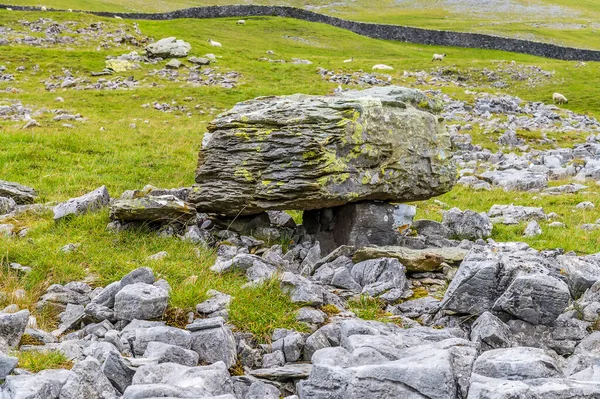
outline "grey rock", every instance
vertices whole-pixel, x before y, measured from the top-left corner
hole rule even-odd
[[[61,389],[59,399],[79,399],[83,398],[90,399],[109,399],[117,397],[117,393],[106,376],[102,373],[100,363],[95,359],[87,359],[76,364]]]
[[[528,224],[525,229],[523,235],[526,237],[534,237],[542,234],[542,230],[541,227],[537,221],[533,220],[528,223]]]
[[[279,351],[283,352],[286,362],[296,362],[301,358],[302,354],[302,350],[304,346],[305,342],[304,338],[300,333],[294,332],[272,343],[273,351]]]
[[[189,57],[188,60],[191,63],[197,65],[208,65],[210,64],[210,60],[208,58],[196,57]]]
[[[197,319],[192,323],[186,326],[187,330],[192,332],[223,327],[225,324],[225,320],[221,317],[212,317],[204,319]]]
[[[193,205],[181,200],[174,196],[168,194],[163,196],[138,198],[134,199],[121,199],[114,201],[110,208],[110,216],[112,220],[147,222],[178,222],[184,224],[196,218],[196,210]]]
[[[498,318],[489,312],[484,312],[472,325],[470,337],[472,341],[480,343],[482,351],[493,349],[511,347],[511,332],[509,327]]]
[[[272,385],[259,381],[257,381],[251,385],[249,390],[244,398],[245,399],[280,399],[281,395],[280,391]]]
[[[224,363],[228,369],[236,363],[237,357],[236,343],[233,334],[227,325],[214,328],[199,330],[192,332],[192,342],[191,349],[199,354],[199,362],[205,362],[209,364],[220,361]]]
[[[270,353],[264,354],[262,360],[262,368],[272,368],[282,366],[284,366],[285,362],[285,356],[282,350],[277,350]]]
[[[0,380],[4,380],[15,368],[16,367],[18,362],[18,358],[4,355],[0,352]]]
[[[105,186],[103,186],[95,190],[77,198],[73,198],[59,204],[53,208],[54,216],[54,220],[59,220],[69,216],[78,215],[97,210],[108,205],[110,200],[109,194]]]
[[[184,330],[168,326],[155,326],[157,327],[141,328],[135,330],[135,340],[133,344],[134,354],[140,356],[145,352],[149,343],[154,342],[158,342],[165,343],[185,349],[191,349],[192,337],[189,331]]]
[[[29,310],[24,310],[11,314],[5,313],[0,313],[0,340],[3,340],[9,347],[13,348],[18,345],[27,326],[30,314]]]
[[[304,307],[300,309],[299,308],[296,318],[297,321],[302,322],[314,324],[321,324],[325,322],[328,316],[322,311],[318,309]]]
[[[418,234],[426,236],[440,236],[446,238],[450,238],[452,232],[445,226],[441,223],[431,220],[422,219],[415,221],[412,225],[412,229],[418,232]]]
[[[492,247],[475,245],[466,256],[445,294],[440,308],[466,314],[479,315],[489,310],[503,311],[523,320],[536,324],[548,324],[557,318],[567,306],[570,296],[568,285],[560,278],[560,270],[556,261],[545,257],[525,246],[511,244],[502,246]]]
[[[320,306],[324,304],[325,291],[324,288],[299,275],[288,272],[285,272],[281,278],[281,283],[280,285],[283,292],[289,295],[292,302],[297,303],[301,303],[312,306]]]
[[[407,271],[412,272],[427,272],[440,270],[444,264],[457,264],[461,262],[468,253],[468,249],[456,247],[429,248],[425,249],[415,249],[398,246],[385,246],[377,247],[373,246],[360,249],[356,251],[353,257],[353,261],[360,262],[368,259],[372,259],[384,257],[397,259],[405,266]]]
[[[119,320],[127,320],[140,319],[144,320],[160,318],[166,309],[168,302],[169,295],[167,291],[162,288],[143,283],[135,283],[124,287],[116,294],[114,307],[115,317]]]
[[[307,233],[314,237],[321,245],[323,254],[327,254],[337,247],[345,245],[352,246],[359,248],[369,245],[392,245],[397,244],[401,237],[401,233],[408,229],[416,213],[416,207],[402,204],[395,205],[381,202],[362,202],[347,204],[339,207],[305,211],[303,215],[303,224],[306,228]]]
[[[124,398],[153,398],[157,395],[149,396],[133,396],[131,389],[137,385],[147,386],[160,385],[178,388],[184,388],[167,391],[167,395],[177,397],[182,397],[201,398],[222,395],[233,394],[233,388],[231,379],[227,368],[223,362],[217,362],[208,366],[188,367],[172,363],[150,364],[139,367],[133,379],[133,385],[128,388],[125,393]],[[153,392],[151,391],[145,390],[145,392]],[[179,394],[175,392],[184,392]]]
[[[13,199],[17,204],[21,205],[30,204],[34,202],[37,196],[36,191],[30,187],[24,186],[18,183],[0,180],[0,197],[4,197]]]
[[[57,369],[59,370],[43,370],[36,374],[11,375],[7,376],[4,384],[0,393],[4,395],[3,398],[10,399],[35,399],[58,398],[62,387],[72,372],[68,370]]]
[[[565,378],[543,378],[519,381],[490,378],[474,374],[472,378],[468,398],[471,399],[481,399],[534,398],[553,399],[576,398],[594,398],[600,396],[600,384],[574,380]]]
[[[407,284],[404,266],[396,258],[378,258],[357,263],[352,268],[351,275],[358,284],[363,287],[362,293],[374,296],[378,295],[388,290],[396,288],[404,288]]]
[[[284,381],[302,379],[308,377],[312,368],[312,364],[300,363],[295,364],[290,364],[280,367],[251,370],[249,374],[258,378],[276,381]]]
[[[179,346],[171,345],[166,343],[153,341],[148,343],[145,351],[142,357],[155,359],[159,363],[165,363],[169,362],[181,364],[187,366],[198,366],[199,354],[191,350],[185,349]]]
[[[517,206],[510,204],[512,205],[493,205],[488,212],[488,215],[494,223],[501,223],[509,225],[518,223],[525,220],[529,220],[533,219],[538,220],[546,220],[547,216],[542,207],[535,207]]]
[[[168,37],[160,40],[147,46],[146,51],[149,57],[172,58],[179,58],[186,57],[191,49],[191,45],[183,40],[178,40],[174,37]]]
[[[420,298],[406,301],[396,306],[396,310],[406,317],[413,318],[417,318],[423,315],[435,313],[439,309],[440,301],[434,298],[430,297],[424,297]]]
[[[135,370],[127,365],[122,358],[120,354],[116,353],[110,353],[106,358],[102,366],[102,371],[106,377],[117,391],[122,394],[127,387],[131,385]]]
[[[562,377],[562,373],[556,359],[546,354],[544,350],[535,348],[521,347],[515,347],[513,348],[505,348],[490,350],[483,353],[476,360],[473,367],[473,373],[488,377],[509,380],[522,380],[539,378],[558,377]]]
[[[212,296],[207,300],[201,303],[196,306],[196,311],[200,314],[209,314],[227,309],[232,299],[230,295],[224,294],[217,291],[213,291],[208,294]]]
[[[291,216],[287,213],[283,211],[266,211],[269,218],[271,225],[278,227],[282,227],[289,228],[293,229],[297,227],[295,222]]]
[[[529,170],[507,169],[505,170],[487,171],[478,176],[495,186],[501,187],[506,191],[525,191],[545,189],[548,185],[548,177],[544,174],[539,174]]]
[[[124,276],[122,278],[120,282],[122,287],[132,284],[138,283],[153,284],[155,281],[155,277],[153,271],[148,267],[141,267],[135,269]]]
[[[470,210],[462,211],[456,207],[443,214],[443,220],[442,224],[448,228],[453,236],[463,239],[475,240],[488,238],[491,234],[493,226],[488,216],[484,213],[477,213]]]
[[[292,96],[260,98],[240,103],[213,121],[204,137],[194,188],[189,198],[199,209],[231,215],[259,213],[264,210],[308,209],[332,207],[368,199],[400,202],[428,198],[448,191],[455,182],[455,169],[450,157],[450,139],[432,113],[414,108],[421,102],[431,102],[424,94],[417,90],[390,86],[375,88],[359,92],[346,92],[343,97],[319,97],[297,94]],[[319,135],[318,142],[327,139],[328,145],[318,145],[314,135]],[[353,155],[357,148],[365,149],[358,158]],[[409,131],[419,134],[403,134]]]
[[[0,215],[8,214],[9,213],[13,211],[17,206],[16,202],[11,198],[5,197],[0,196]]]
[[[176,59],[171,59],[165,66],[166,68],[177,69],[178,69],[183,66],[183,63],[180,61]]]

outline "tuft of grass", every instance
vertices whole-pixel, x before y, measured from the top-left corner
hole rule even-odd
[[[25,369],[34,373],[48,369],[68,369],[72,368],[73,364],[66,355],[59,351],[21,351],[17,353],[18,361],[18,367]]]
[[[308,332],[308,327],[296,321],[296,312],[302,305],[292,303],[289,297],[281,291],[278,278],[274,278],[255,287],[237,290],[235,300],[230,304],[229,321],[239,328],[254,334],[256,339],[260,342],[269,342],[274,328],[283,328],[292,329],[302,332]]]
[[[385,304],[379,299],[364,295],[362,295],[354,299],[348,301],[348,308],[353,312],[360,318],[367,320],[377,320],[384,319],[387,314],[384,310]]]

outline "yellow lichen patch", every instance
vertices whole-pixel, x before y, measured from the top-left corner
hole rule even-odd
[[[250,135],[246,132],[240,131],[236,131],[234,134],[235,136],[246,140],[250,140]]]
[[[273,182],[270,180],[262,180],[262,182],[261,182],[263,186],[267,186]]]
[[[254,177],[252,176],[251,172],[246,169],[242,168],[235,169],[234,176],[238,177],[242,177],[249,181],[255,181]]]

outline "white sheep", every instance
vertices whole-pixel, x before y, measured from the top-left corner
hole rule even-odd
[[[393,70],[393,67],[383,64],[377,64],[372,67],[373,70]]]
[[[41,11],[47,11],[47,8],[45,6],[41,6],[40,10],[41,8]]]
[[[113,17],[116,19],[122,20],[123,18],[117,15]]]
[[[11,11],[14,9],[7,7],[6,9],[7,11]]]
[[[444,54],[434,54],[432,60],[432,62],[437,61],[443,61],[443,60],[446,56],[445,52]]]
[[[73,12],[73,10],[72,9],[68,9],[68,12]]]
[[[211,46],[216,47],[222,47],[221,43],[215,41],[211,39],[206,40],[208,41]]]
[[[563,95],[559,93],[554,93],[552,97],[555,104],[557,103],[560,104],[564,104],[568,103],[568,99]]]
[[[354,58],[352,57],[349,59],[347,59],[342,62],[344,63],[348,63],[353,62]]]
[[[246,21],[244,20],[238,20],[236,23],[236,25],[245,25]]]

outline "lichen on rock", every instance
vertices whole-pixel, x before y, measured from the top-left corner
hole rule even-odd
[[[190,199],[199,209],[231,215],[256,213],[266,210],[297,209],[301,210],[326,208],[366,200],[401,202],[425,199],[448,192],[456,180],[456,171],[450,155],[450,138],[440,124],[436,103],[419,90],[391,86],[359,91],[349,91],[337,96],[311,96],[299,94],[277,97],[263,97],[239,103],[232,109],[218,116],[209,126],[200,151],[196,180]]]

